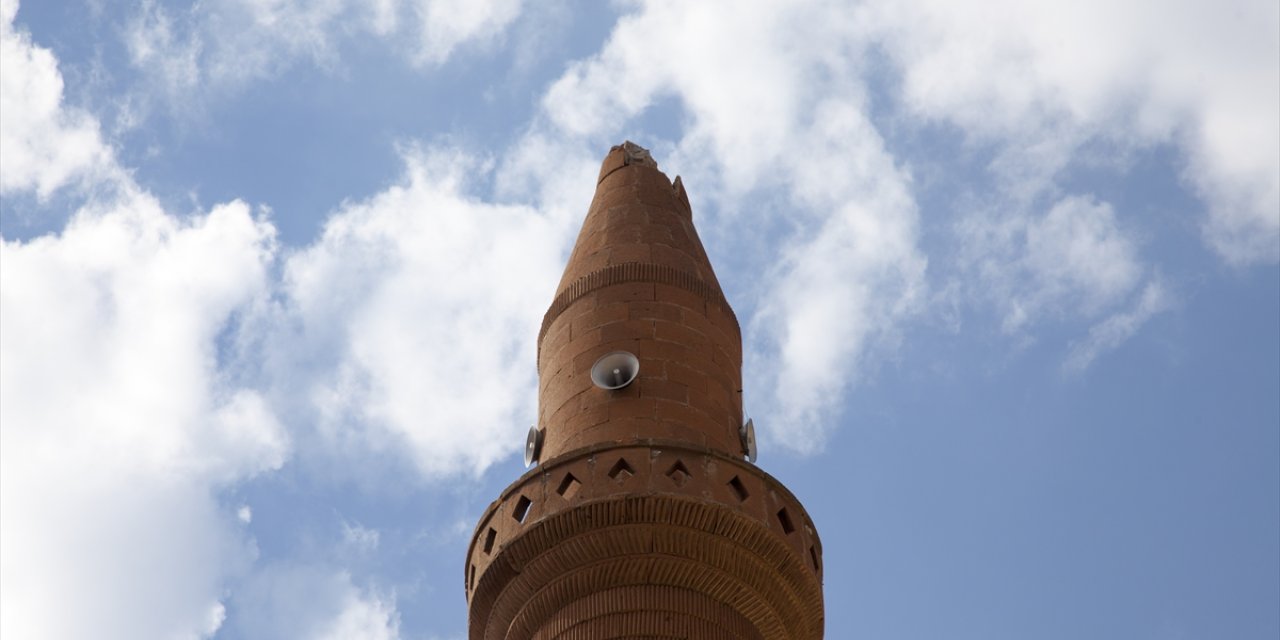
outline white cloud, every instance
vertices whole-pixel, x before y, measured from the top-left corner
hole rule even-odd
[[[462,44],[471,41],[483,42],[492,40],[504,31],[520,13],[522,0],[418,0],[413,7],[420,25],[420,45],[418,53],[418,61],[432,64],[441,64]]]
[[[426,476],[480,471],[521,446],[520,436],[534,414],[532,389],[536,389],[534,358],[537,329],[561,268],[562,235],[537,209],[484,203],[467,196],[472,179],[481,179],[490,169],[458,152],[408,150],[403,181],[365,201],[345,206],[328,221],[318,243],[288,258],[285,269],[286,325],[299,327],[299,334],[270,340],[288,350],[279,357],[280,379],[308,381],[300,388],[320,410],[318,433],[336,451],[405,451]],[[319,364],[307,354],[318,353],[330,356]]]
[[[869,31],[901,68],[903,102],[917,116],[955,124],[979,140],[997,144],[996,168],[1012,191],[1037,194],[1093,140],[1129,147],[1174,143],[1187,160],[1183,178],[1207,203],[1206,241],[1229,262],[1242,265],[1280,259],[1280,116],[1280,32],[1280,5],[1242,0],[1222,3],[1141,1],[1119,4],[1102,0],[1052,4],[997,0],[977,4],[924,0],[910,3],[875,1],[863,7]]]
[[[352,41],[376,39],[414,65],[441,65],[460,48],[471,44],[482,46],[496,43],[520,14],[521,0],[379,0],[370,3],[351,0],[218,0],[193,4],[188,10],[173,10],[153,1],[145,2],[129,20],[124,36],[132,64],[149,76],[151,84],[142,93],[153,92],[185,110],[197,108],[215,92],[237,92],[250,82],[271,79],[298,63],[308,63],[342,72],[342,49]]]
[[[1133,243],[1118,230],[1113,209],[1109,204],[1095,202],[1079,197],[1070,197],[1057,202],[1042,219],[1031,220],[1026,230],[1026,268],[1034,274],[1039,294],[1056,297],[1065,289],[1079,291],[1086,308],[1095,308],[1132,289],[1141,274]]]
[[[1053,319],[1096,322],[1086,339],[1073,343],[1064,367],[1077,372],[1134,334],[1143,323],[1172,305],[1171,294],[1141,257],[1133,239],[1144,222],[1125,218],[1130,213],[1082,196],[1061,196],[1059,180],[1076,166],[1125,172],[1123,156],[1131,150],[1167,145],[1181,157],[1183,182],[1205,202],[1204,239],[1228,264],[1243,265],[1276,261],[1280,250],[1280,35],[1274,27],[1280,17],[1275,4],[1240,2],[1213,5],[1195,2],[1079,3],[1044,5],[995,0],[977,5],[927,1],[911,3],[872,2],[864,7],[868,36],[878,40],[902,73],[901,101],[915,117],[956,126],[978,145],[989,145],[995,155],[990,166],[1000,189],[977,200],[999,203],[1000,213],[970,212],[961,224],[962,264],[972,278],[965,291],[1000,308],[1005,331],[1025,337],[1038,323]],[[1036,208],[1047,196],[1058,200],[1043,217]],[[1098,149],[1121,158],[1099,157]]]
[[[4,165],[0,177],[0,194],[32,190],[42,199],[64,185],[115,170],[112,154],[103,141],[97,121],[83,111],[66,108],[63,102],[63,81],[57,67],[57,61],[49,50],[34,45],[29,33],[12,25],[19,6],[17,0],[1,0],[0,5],[0,159]]]
[[[265,289],[273,232],[269,225],[254,220],[245,204],[231,203],[185,221],[166,215],[148,195],[136,194],[101,209],[83,209],[60,235],[0,245],[0,393],[3,397],[0,498],[3,502],[0,624],[6,637],[77,638],[195,637],[209,634],[217,624],[224,580],[243,570],[256,553],[216,498],[217,489],[282,464],[288,440],[258,393],[226,383],[218,366],[218,337],[234,314]]]
[[[1016,267],[1028,276],[1024,282],[1014,282],[1013,287],[1026,286],[1023,291],[1015,295],[1016,304],[1024,315],[1028,308],[1048,306],[1055,310],[1069,309],[1087,317],[1112,304],[1132,290],[1144,274],[1132,241],[1119,230],[1112,206],[1079,197],[1070,197],[1057,202],[1043,218],[1025,218],[1025,244],[1017,248],[1023,252]],[[1006,317],[1005,329],[1018,330],[1017,323]]]
[[[163,6],[152,2],[144,2],[138,12],[128,24],[124,33],[125,43],[132,65],[145,69],[170,100],[184,99],[199,87],[204,77],[199,60],[203,50],[203,39],[197,34],[187,34],[181,21],[177,22]],[[138,124],[140,118],[135,105],[128,115],[127,124]],[[250,68],[246,65],[244,69],[250,73]]]
[[[316,638],[320,640],[393,640],[399,637],[398,615],[395,610],[394,602],[388,603],[376,598],[366,599],[350,594],[341,605],[339,614]]]
[[[1064,364],[1064,370],[1070,373],[1077,373],[1084,370],[1102,353],[1114,349],[1127,340],[1144,324],[1157,314],[1167,310],[1173,304],[1170,296],[1161,282],[1156,280],[1146,285],[1138,297],[1132,309],[1112,315],[1091,328],[1086,338],[1072,345]]]
[[[748,335],[768,346],[750,364],[759,390],[771,389],[773,408],[767,419],[788,435],[778,439],[799,450],[811,453],[821,446],[847,391],[874,367],[873,358],[897,343],[900,322],[923,310],[925,260],[918,249],[917,215],[905,174],[895,167],[866,118],[850,105],[818,109],[817,125],[806,134],[796,136],[811,163],[795,169],[793,191],[827,218],[782,248],[780,261],[761,296],[762,302]],[[845,171],[831,172],[833,163]]]
[[[829,59],[839,59],[849,48],[832,34],[837,19],[815,28],[805,20],[812,17],[812,3],[702,3],[646,2],[619,21],[604,48],[598,54],[572,65],[542,99],[547,116],[561,133],[599,138],[625,130],[626,122],[663,98],[676,98],[689,116],[679,145],[680,157],[664,158],[662,165],[672,167],[707,156],[716,162],[715,170],[730,187],[741,192],[762,176],[767,180],[786,152],[794,149],[789,138],[811,113],[807,99],[822,95],[822,88],[808,84]]]
[[[343,0],[325,0],[318,2],[295,2],[291,0],[222,0],[197,4],[186,10],[174,10],[154,1],[144,2],[128,22],[124,36],[131,63],[150,77],[153,91],[159,91],[163,98],[185,109],[193,108],[209,91],[238,90],[250,81],[271,78],[299,61],[307,61],[321,65],[332,65],[336,59],[336,40],[340,39],[354,9]]]
[[[1012,335],[1027,331],[1038,322],[1052,318],[1090,319],[1115,309],[1149,276],[1133,240],[1119,226],[1112,205],[1086,197],[1073,196],[1060,199],[1041,217],[1020,210],[969,215],[957,228],[962,242],[961,264],[970,285],[966,295],[993,303],[1003,314],[1002,329]]]
[[[295,638],[302,640],[392,640],[399,638],[399,619],[394,596],[387,597],[372,590],[357,588],[348,572],[319,566],[274,564],[266,566],[248,579],[233,597],[236,613],[234,623],[244,637],[261,638]]]
[[[594,192],[601,161],[604,156],[602,149],[583,141],[533,127],[504,153],[499,167],[494,171],[495,201],[533,202],[558,229],[558,234],[562,239],[563,260],[567,260],[569,246],[581,225]]]
[[[0,503],[4,511],[0,526],[0,636],[34,638],[206,637],[219,628],[226,613],[220,601],[227,579],[245,570],[257,552],[216,496],[220,488],[281,465],[288,448],[286,436],[259,393],[230,383],[219,349],[219,336],[253,299],[265,293],[274,244],[273,227],[254,218],[245,204],[236,201],[181,219],[167,214],[118,167],[92,116],[62,106],[62,81],[55,58],[11,26],[17,3],[3,3],[3,192],[35,191],[40,197],[64,185],[85,186],[90,198],[61,233],[23,242],[0,239]]]

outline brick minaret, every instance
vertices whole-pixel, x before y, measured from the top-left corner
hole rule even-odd
[[[610,638],[815,639],[823,636],[822,547],[811,520],[797,499],[777,480],[744,459],[740,329],[694,229],[689,201],[678,176],[673,185],[641,147],[627,143],[611,150],[603,163],[595,196],[538,338],[540,464],[510,485],[482,516],[470,545],[465,570],[471,639],[601,640]],[[612,390],[594,385],[590,373],[599,358],[617,350],[636,355],[640,372],[628,386]]]

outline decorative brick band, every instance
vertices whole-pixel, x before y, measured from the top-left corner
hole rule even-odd
[[[658,636],[670,631],[673,627],[691,631],[691,636],[704,640],[764,640],[758,630],[744,617],[733,608],[698,591],[666,585],[640,584],[594,591],[566,605],[546,620],[534,635],[532,640],[596,640],[610,636],[606,629],[624,628],[640,634]],[[637,608],[643,603],[644,609]]]
[[[602,288],[617,284],[633,282],[648,282],[678,287],[700,296],[709,302],[720,305],[733,321],[740,338],[741,333],[737,318],[722,292],[692,273],[662,264],[629,262],[609,266],[581,277],[572,283],[557,295],[544,317],[538,337],[539,350],[543,339],[554,320],[572,304],[583,297]]]
[[[730,618],[753,630],[757,636],[771,640],[816,640],[822,636],[821,586],[782,540],[752,523],[742,514],[708,503],[678,496],[658,495],[602,500],[540,520],[524,534],[509,540],[496,560],[477,580],[470,604],[472,640],[513,640],[534,637],[538,631],[555,632],[555,615],[591,594],[614,589],[634,590],[630,606],[615,609],[616,601],[597,601],[570,613],[583,622],[632,610],[663,610],[664,602],[643,597],[644,590],[655,585],[699,593],[734,610]],[[715,610],[688,601],[674,609],[688,624],[707,619]]]
[[[616,637],[603,631],[627,619],[625,628],[648,628],[651,621],[635,612],[665,612],[663,630],[681,629],[707,640],[719,637],[700,632],[705,627],[729,630],[734,638],[813,640],[822,636],[821,544],[805,510],[781,484],[758,468],[734,457],[673,442],[651,441],[620,446],[604,445],[571,452],[537,467],[508,488],[481,519],[471,543],[465,574],[473,640],[556,639],[573,640]],[[670,636],[655,628],[651,636]],[[679,596],[688,593],[702,594],[699,598]]]

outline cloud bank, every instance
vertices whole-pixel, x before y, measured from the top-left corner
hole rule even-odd
[[[97,121],[90,114],[63,106],[63,79],[57,68],[57,61],[48,49],[34,46],[28,33],[15,28],[13,23],[18,7],[16,0],[3,0],[0,4],[0,146],[4,152],[4,171],[0,173],[0,194],[32,190],[43,199],[59,188],[88,174],[113,169],[111,153],[102,140]]]
[[[52,55],[11,24],[17,4],[5,2],[0,30],[5,101],[0,129],[5,171],[0,193],[8,197],[33,192],[42,198],[61,188],[92,195],[61,232],[25,242],[0,239],[0,474],[1,631],[5,637],[73,638],[208,637],[222,624],[225,581],[248,570],[257,552],[218,491],[281,465],[289,450],[289,439],[260,391],[233,383],[220,360],[220,337],[267,288],[275,231],[238,200],[181,217],[168,214],[117,165],[91,116],[62,105],[62,80]]]
[[[237,314],[266,289],[273,232],[242,203],[232,202],[183,220],[166,215],[147,194],[136,193],[108,206],[82,209],[62,233],[25,243],[4,241],[0,246],[0,393],[3,397],[0,496],[2,503],[0,590],[4,591],[3,632],[14,637],[175,637],[208,635],[220,625],[223,582],[247,569],[256,553],[228,507],[217,499],[219,489],[280,466],[289,452],[289,439],[259,391],[230,383],[218,363],[218,338]]]
[[[914,116],[956,125],[975,140],[996,145],[998,153],[994,166],[1015,188],[1033,192],[1041,190],[1093,141],[1132,147],[1174,144],[1185,160],[1182,177],[1208,206],[1203,224],[1205,241],[1230,264],[1274,263],[1280,256],[1280,167],[1280,83],[1275,62],[1280,56],[1280,40],[1274,27],[1280,20],[1280,6],[1243,0],[1223,3],[1141,1],[1122,4],[1088,0],[1065,5],[1043,5],[1004,0],[962,4],[924,0],[910,3],[872,1],[861,7],[871,34],[900,70],[902,103]]]
[[[148,79],[142,94],[144,101],[155,97],[185,110],[225,94],[236,94],[252,82],[270,80],[298,64],[312,64],[341,73],[344,51],[359,41],[384,45],[411,65],[427,69],[438,67],[464,47],[493,47],[522,10],[521,0],[379,0],[370,3],[347,0],[300,1],[296,0],[217,0],[175,9],[154,1],[144,2],[125,25],[125,43],[132,66]]]
[[[377,452],[406,451],[425,477],[477,473],[520,447],[535,400],[536,372],[533,362],[537,329],[561,268],[564,234],[542,214],[531,207],[486,203],[468,195],[468,188],[492,169],[458,151],[410,149],[405,154],[406,170],[401,182],[367,200],[345,206],[330,218],[319,241],[285,260],[283,281],[284,304],[278,315],[266,319],[269,344],[286,346],[275,354],[278,378],[319,411],[317,433],[328,450]]]

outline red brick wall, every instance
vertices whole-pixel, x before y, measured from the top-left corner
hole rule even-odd
[[[622,164],[625,154],[617,149],[605,160],[597,192],[544,325],[539,344],[539,423],[544,429],[543,461],[591,444],[653,438],[680,440],[735,455],[742,453],[737,431],[743,420],[741,398],[741,337],[737,321],[728,305],[692,223],[688,201],[679,182],[673,185],[662,172],[650,166]],[[617,391],[597,389],[589,378],[591,365],[602,355],[615,350],[626,350],[640,358],[640,375],[634,384]]]

